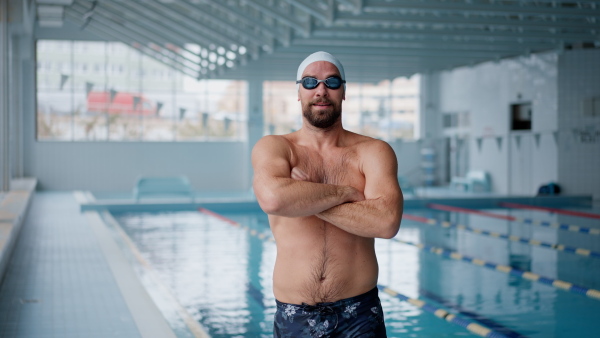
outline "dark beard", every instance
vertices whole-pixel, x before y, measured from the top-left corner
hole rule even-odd
[[[341,108],[333,102],[326,100],[318,100],[313,102],[309,102],[307,105],[303,105],[303,115],[311,125],[317,128],[322,129],[328,129],[334,125],[341,115]],[[317,103],[325,103],[332,104],[327,109],[322,115],[312,112],[311,107]]]

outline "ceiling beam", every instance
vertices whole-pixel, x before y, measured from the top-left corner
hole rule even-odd
[[[598,30],[598,24],[594,23],[569,22],[557,21],[536,21],[523,19],[523,16],[515,15],[518,19],[509,19],[487,18],[462,15],[446,16],[397,14],[381,14],[365,13],[359,16],[348,13],[338,13],[334,24],[375,25],[373,26],[390,25],[395,25],[408,23],[417,24],[426,24],[449,27],[454,26],[463,27],[467,26],[500,27],[519,27],[524,29],[531,28],[577,29],[586,30]]]
[[[293,6],[309,14],[318,20],[327,25],[331,25],[331,22],[328,22],[330,18],[327,15],[322,8],[319,8],[314,5],[314,2],[311,3],[304,0],[282,0]]]
[[[504,52],[519,51],[535,49],[549,49],[557,47],[557,44],[553,42],[538,42],[522,43],[524,42],[487,41],[464,39],[431,39],[427,40],[411,39],[396,39],[392,40],[388,39],[373,38],[366,40],[362,39],[342,38],[338,37],[334,39],[313,38],[309,39],[295,39],[292,45],[315,46],[321,46],[326,47],[333,46],[353,48],[388,48],[423,49],[427,49],[441,52],[451,50],[463,50],[491,52]]]
[[[160,1],[154,0],[140,2],[137,7],[146,7],[159,17],[168,20],[170,26],[176,26],[181,34],[193,39],[189,41],[194,41],[193,37],[200,34],[207,41],[211,41],[204,46],[207,47],[211,44],[218,46],[227,46],[228,51],[230,45],[236,45],[238,46],[245,45],[249,47],[256,44],[256,36],[246,35],[244,41],[227,33],[227,30],[221,30],[205,23],[192,17],[187,13],[183,13],[178,11],[175,6],[168,6]],[[248,43],[248,41],[254,41],[254,43]],[[186,9],[185,4],[182,3]]]
[[[184,74],[194,77],[197,77],[197,70],[193,69],[186,65],[176,58],[163,51],[158,52],[148,47],[142,42],[138,42],[127,34],[125,34],[116,30],[112,27],[104,24],[97,20],[94,20],[86,26],[86,30],[89,30],[99,36],[103,36],[109,41],[119,41],[137,50],[141,53],[158,61],[169,67],[177,70]],[[79,13],[73,12],[73,9],[69,9],[65,11],[65,13],[67,19],[78,25],[82,25],[84,22]],[[170,62],[165,61],[167,58]],[[160,54],[160,58],[157,54]]]
[[[506,2],[489,2],[484,4],[471,2],[425,1],[394,0],[393,2],[378,0],[364,0],[364,10],[374,12],[396,12],[417,11],[435,13],[447,12],[454,13],[476,14],[479,15],[483,14],[525,15],[562,17],[577,18],[600,17],[600,7],[596,10],[591,10],[591,8],[553,7],[551,2],[541,6],[538,1],[516,1],[512,4],[506,4]]]
[[[238,46],[244,46],[253,57],[258,57],[260,50],[260,46],[269,42],[272,37],[267,35],[258,35],[240,26],[240,22],[233,22],[226,18],[212,15],[205,10],[209,8],[202,8],[190,3],[187,1],[178,1],[174,6],[170,6],[163,4],[166,8],[173,8],[173,10],[183,15],[184,14],[175,8],[180,7],[186,12],[185,17],[202,27],[212,26],[216,29],[225,32],[235,32],[232,34],[238,36]],[[207,29],[212,32],[215,29]],[[159,2],[156,0],[151,0],[155,2]],[[231,35],[230,33],[223,33]]]
[[[277,8],[277,6],[268,6],[264,4],[254,0],[244,0],[244,3],[256,9],[266,15],[291,28],[295,30],[304,36],[309,36],[310,30],[308,22],[302,22],[289,14],[277,9],[273,9],[274,7]],[[284,46],[289,45],[289,40],[284,40]]]
[[[261,32],[267,35],[283,44],[287,43],[283,34],[277,33],[276,27],[265,24],[262,20],[249,16],[248,13],[244,12],[240,10],[236,7],[231,6],[219,0],[204,0],[207,4],[221,11],[225,12],[229,15],[233,16],[237,19],[252,27],[258,28]]]
[[[440,38],[484,39],[488,40],[497,39],[528,42],[530,40],[554,41],[556,42],[567,41],[593,41],[598,38],[598,34],[592,33],[582,34],[553,32],[553,30],[547,29],[533,31],[529,30],[525,31],[500,29],[447,29],[421,28],[394,28],[396,29],[367,27],[360,28],[346,27],[333,27],[329,28],[314,28],[312,36],[315,38],[325,38],[334,39],[340,37],[360,37],[366,39],[378,38],[397,39],[403,39],[409,36]]]
[[[111,18],[112,12],[109,10],[103,9],[96,6],[94,10],[94,16],[84,19],[86,13],[89,13],[89,9],[80,3],[76,2],[66,10],[71,10],[78,15],[79,15],[83,22],[82,26],[86,26],[86,22],[89,20],[95,20],[109,27],[113,27],[115,23]],[[153,43],[157,45],[160,45],[168,42],[176,46],[181,49],[193,54],[193,52],[187,49],[181,41],[167,37],[153,34],[149,34],[144,30],[125,30],[123,33],[127,36],[131,36],[137,41],[145,43]],[[179,57],[187,59],[191,62],[196,62],[196,60],[191,60],[180,53]],[[159,39],[156,37],[162,37]]]

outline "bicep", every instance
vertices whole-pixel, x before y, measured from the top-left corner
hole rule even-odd
[[[252,152],[252,163],[254,171],[254,180],[255,190],[261,187],[260,184],[265,184],[272,180],[279,178],[290,178],[291,169],[286,148],[280,141],[272,137],[265,137],[258,141]]]
[[[397,203],[402,198],[397,176],[397,161],[395,153],[391,147],[386,142],[378,141],[366,151],[362,162],[363,164],[362,169],[365,176],[365,185],[364,194],[366,199],[381,199],[393,203]]]

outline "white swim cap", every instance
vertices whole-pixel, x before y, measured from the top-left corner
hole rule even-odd
[[[297,76],[296,80],[302,80],[302,75],[307,66],[314,62],[321,61],[326,61],[331,63],[336,66],[340,74],[341,79],[345,81],[345,76],[344,69],[340,61],[335,57],[329,53],[323,51],[319,51],[312,54],[307,57],[300,65],[297,72]],[[299,88],[300,83],[296,86]],[[346,86],[344,82],[344,88]]]

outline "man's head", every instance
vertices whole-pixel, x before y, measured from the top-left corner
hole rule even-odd
[[[336,122],[340,120],[341,112],[341,104],[345,97],[345,76],[343,67],[339,60],[329,53],[323,52],[316,52],[307,57],[300,65],[297,72],[298,94],[298,99],[302,105],[303,115],[308,122],[315,127],[323,129],[327,129],[333,126]]]

